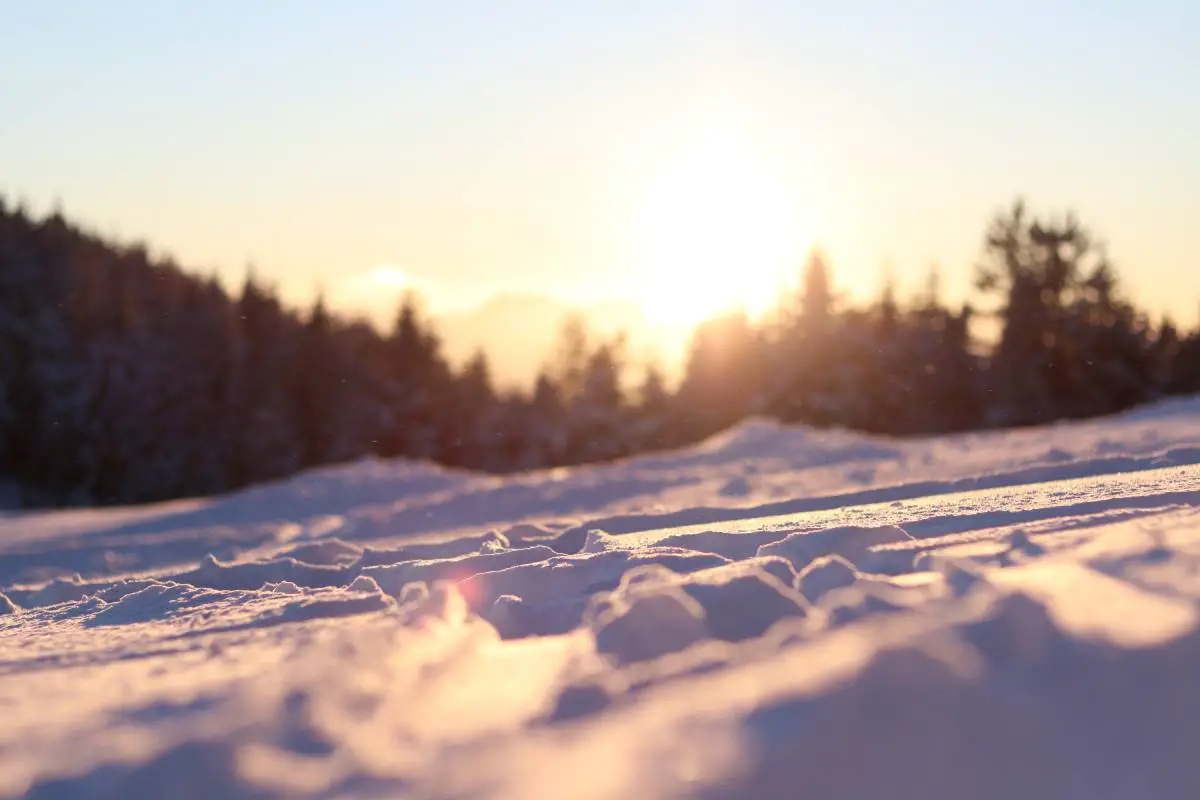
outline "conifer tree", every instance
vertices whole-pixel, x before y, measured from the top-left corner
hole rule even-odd
[[[579,387],[570,407],[568,417],[568,456],[573,463],[607,460],[626,454],[628,450],[625,428],[625,400],[622,386],[623,354],[623,340],[619,338],[613,341],[601,343],[590,353],[585,363]]]
[[[651,363],[646,369],[637,393],[633,416],[637,429],[630,434],[637,450],[658,450],[673,446],[678,443],[677,408],[662,371],[656,364]]]

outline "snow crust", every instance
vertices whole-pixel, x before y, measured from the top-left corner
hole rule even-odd
[[[249,797],[612,798],[1200,798],[1200,399],[1190,398],[1099,421],[907,442],[749,421],[692,449],[595,466],[498,478],[408,462],[363,461],[226,496],[131,509],[0,515],[0,797],[69,798]]]

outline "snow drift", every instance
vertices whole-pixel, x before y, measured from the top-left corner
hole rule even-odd
[[[365,461],[226,496],[149,508],[0,515],[0,797],[73,797],[792,798],[1136,798],[1200,796],[1194,755],[1200,734],[1200,401],[1189,399],[1101,421],[905,442],[751,421],[691,449],[604,465],[499,478],[404,462]]]

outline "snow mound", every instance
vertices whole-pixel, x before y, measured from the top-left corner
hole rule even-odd
[[[707,439],[691,449],[670,454],[635,458],[630,463],[677,469],[743,464],[747,462],[773,462],[790,469],[818,467],[849,462],[895,459],[901,456],[902,450],[885,439],[835,430],[823,430],[801,426],[787,426],[766,418],[753,418],[739,423],[732,428]]]
[[[681,650],[702,640],[706,637],[705,609],[678,586],[665,581],[644,579],[639,571],[631,571],[624,576],[620,588],[603,599],[591,613],[590,625],[594,633],[598,651],[612,656],[620,663],[648,660]]]
[[[845,526],[816,531],[803,531],[790,534],[781,540],[760,546],[757,552],[760,556],[778,556],[787,560],[798,570],[802,570],[819,557],[839,556],[850,564],[861,559],[877,546],[906,542],[911,538],[904,529],[894,525],[883,526]]]

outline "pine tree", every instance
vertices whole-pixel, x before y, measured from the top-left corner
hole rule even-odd
[[[838,320],[830,270],[822,252],[815,250],[810,253],[804,268],[801,295],[783,315],[783,329],[776,345],[772,348],[771,373],[774,378],[769,394],[771,410],[784,421],[798,421],[821,425],[835,424],[844,411],[846,376],[843,371],[851,364],[836,350],[839,342]]]
[[[86,469],[82,443],[86,429],[89,387],[84,383],[77,352],[80,335],[71,326],[65,312],[71,301],[70,281],[73,246],[79,235],[58,216],[49,217],[38,225],[18,214],[11,250],[6,253],[6,295],[12,290],[9,310],[17,319],[11,400],[16,416],[22,421],[11,440],[18,477],[34,495],[34,501],[80,503],[88,500],[78,489]]]
[[[682,380],[676,398],[682,434],[692,440],[709,435],[761,410],[765,381],[764,349],[762,339],[743,312],[736,311],[705,321],[698,326],[691,340]]]
[[[983,421],[983,402],[979,360],[972,351],[971,323],[974,312],[970,305],[964,305],[957,315],[948,312],[944,313],[938,355],[937,386],[933,403],[939,422],[927,432],[957,432],[979,427]]]
[[[260,285],[251,272],[245,280],[235,311],[239,323],[236,337],[232,380],[235,384],[232,426],[239,434],[229,445],[227,456],[232,483],[240,485],[278,478],[295,472],[303,463],[303,445],[297,428],[293,406],[294,396],[289,390],[291,365],[295,364],[298,335],[303,326],[284,311],[273,288]]]
[[[393,330],[386,344],[388,401],[393,417],[383,443],[383,455],[401,455],[412,458],[433,458],[439,448],[439,440],[443,435],[439,429],[438,408],[449,399],[452,388],[450,371],[440,352],[440,343],[436,335],[421,319],[416,295],[408,294],[403,301]]]
[[[677,413],[673,395],[668,389],[662,370],[656,364],[649,364],[637,392],[636,404],[631,411],[636,428],[630,435],[637,450],[659,450],[676,445],[679,441],[679,434],[675,420]]]
[[[550,367],[553,379],[565,403],[573,403],[582,390],[587,371],[591,348],[590,336],[585,319],[580,314],[572,313],[564,321],[560,331],[557,348],[552,357]]]
[[[527,435],[533,455],[531,459],[536,466],[554,466],[566,463],[567,457],[568,440],[566,404],[559,386],[550,375],[543,371],[538,375],[529,405],[530,414]]]
[[[574,463],[608,460],[627,454],[629,447],[626,439],[624,394],[621,385],[621,374],[623,367],[623,339],[619,339],[598,345],[587,358],[579,387],[568,411],[568,458]]]
[[[1169,371],[1168,392],[1172,394],[1181,394],[1200,393],[1200,328],[1180,341],[1179,345],[1175,352]]]
[[[301,463],[305,468],[327,463],[343,453],[339,446],[339,404],[344,400],[339,389],[345,381],[340,355],[334,339],[333,323],[325,306],[324,298],[318,295],[302,331],[295,353],[292,375],[291,403],[301,447]]]
[[[814,249],[810,254],[804,270],[803,291],[800,304],[800,325],[810,333],[816,335],[828,328],[834,313],[834,297],[830,272],[824,253]]]
[[[851,426],[876,432],[903,433],[910,429],[914,382],[920,379],[915,371],[917,358],[913,351],[915,343],[910,320],[903,319],[895,294],[894,284],[889,278],[885,283],[869,326],[859,337],[867,339],[867,345],[849,362],[857,365],[859,369],[857,384],[861,387],[862,405],[852,410],[859,413],[845,413]],[[843,337],[842,345],[850,343]]]
[[[490,367],[482,350],[477,350],[451,385],[441,407],[441,420],[438,453],[439,460],[450,465],[497,471],[504,466],[496,457],[504,449],[498,426],[500,407],[492,382]]]
[[[977,284],[982,291],[1003,296],[1001,340],[991,361],[989,381],[994,402],[991,421],[998,424],[1019,425],[1111,412],[1148,398],[1148,327],[1117,294],[1115,273],[1104,252],[1073,214],[1057,221],[1031,220],[1020,200],[1007,212],[995,217],[985,239],[985,261],[980,267]]]

